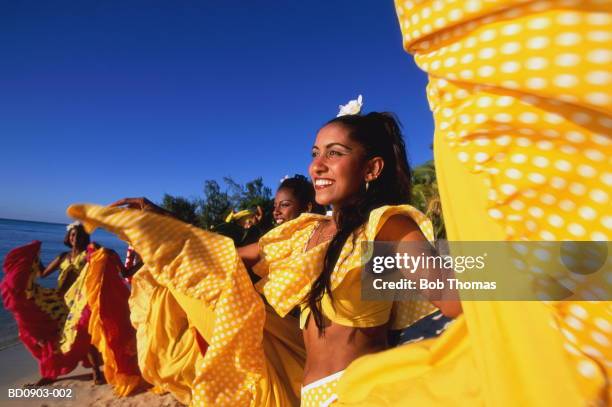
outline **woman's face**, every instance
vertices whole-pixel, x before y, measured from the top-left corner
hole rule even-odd
[[[348,132],[342,125],[334,123],[325,126],[318,132],[312,152],[312,161],[309,167],[309,173],[313,181],[316,194],[316,202],[322,205],[342,206],[361,191],[365,183],[365,152],[363,146],[350,138]]]
[[[70,246],[74,248],[76,246],[78,238],[78,232],[76,228],[72,228],[69,233],[69,242]]]
[[[301,206],[290,189],[282,188],[277,191],[275,196],[274,203],[273,216],[276,224],[281,224],[287,221],[297,218],[301,214],[302,210]]]

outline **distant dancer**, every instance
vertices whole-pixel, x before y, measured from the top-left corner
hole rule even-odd
[[[86,249],[90,242],[90,236],[85,231],[82,225],[76,221],[67,226],[67,231],[64,238],[64,245],[70,248],[70,251],[61,253],[45,268],[41,262],[40,266],[41,270],[40,277],[44,278],[48,276],[58,269],[59,271],[57,288],[63,295],[70,287],[74,283],[87,262],[86,257],[87,253]]]
[[[285,177],[282,181],[276,193],[274,201],[273,217],[276,225],[279,225],[283,223],[296,218],[305,212],[312,213],[325,214],[325,208],[315,202],[315,191],[311,182],[303,175],[297,174],[292,177]]]
[[[87,247],[91,239],[79,222],[68,225],[63,243],[72,250],[60,254],[45,268],[40,259],[41,242],[36,241],[13,250],[6,256],[3,266],[5,275],[0,286],[0,290],[5,308],[11,312],[17,322],[20,338],[25,346],[38,361],[41,379],[33,384],[38,386],[52,383],[60,376],[70,373],[80,361],[93,367],[93,380],[101,383],[102,377],[99,367],[99,357],[96,350],[90,346],[90,338],[88,333],[89,313],[84,314],[79,320],[74,321],[74,340],[64,353],[60,351],[60,338],[69,315],[69,309],[65,302],[64,295],[76,281],[87,265]],[[35,282],[36,277],[46,277],[59,268],[57,289],[44,287]]]

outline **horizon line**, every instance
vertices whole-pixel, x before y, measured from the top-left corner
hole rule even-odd
[[[2,220],[17,221],[26,222],[43,223],[57,225],[61,225],[65,226],[68,224],[66,223],[53,222],[36,220],[22,219],[8,218],[0,217],[0,220]]]

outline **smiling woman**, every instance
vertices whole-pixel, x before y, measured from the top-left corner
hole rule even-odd
[[[317,398],[324,394],[326,398],[333,399],[333,389],[346,367],[358,357],[387,348],[388,329],[405,327],[435,309],[428,304],[366,303],[360,299],[360,268],[352,257],[360,251],[360,242],[376,240],[432,240],[430,224],[423,215],[407,204],[410,198],[410,174],[402,135],[398,123],[391,114],[374,112],[363,116],[355,114],[342,116],[332,120],[319,131],[313,149],[313,159],[309,170],[315,184],[317,203],[333,206],[333,217],[316,222],[311,236],[306,245],[306,250],[316,252],[321,241],[329,240],[320,252],[321,270],[314,280],[302,308],[301,324],[305,329],[304,333],[307,356],[304,377],[305,388],[302,394],[302,406],[315,405]],[[444,303],[443,311],[452,314],[459,312],[458,304],[451,308]]]
[[[276,224],[278,225],[296,218],[302,213],[307,212],[323,214],[325,212],[324,207],[318,204],[315,200],[315,195],[313,185],[307,178],[302,175],[297,174],[293,177],[283,179],[277,191],[274,201],[273,216]]]
[[[309,302],[319,329],[323,329],[321,317],[316,304],[325,292],[331,292],[329,279],[344,244],[350,235],[366,221],[371,210],[384,205],[408,204],[410,197],[410,171],[407,161],[403,139],[398,123],[390,114],[374,112],[364,116],[356,115],[343,115],[332,120],[318,132],[312,154],[313,158],[309,171],[315,183],[316,197],[318,203],[332,206],[334,213],[334,222],[329,222],[327,229],[337,232],[326,254],[324,269],[313,285],[313,289],[309,295]]]
[[[612,22],[609,2],[589,1],[535,1],[513,0],[485,1],[395,1],[406,50],[415,55],[416,63],[431,76],[427,92],[436,123],[434,142],[436,171],[449,240],[460,241],[521,241],[610,240],[611,225],[604,222],[610,211],[610,161],[603,158],[612,156],[612,100],[609,69],[611,60],[609,27]],[[438,338],[364,357],[349,366],[337,388],[338,406],[519,406],[568,406],[609,405],[612,350],[609,339],[612,328],[612,306],[605,294],[597,298],[603,301],[584,301],[590,285],[581,278],[578,284],[568,285],[575,294],[566,301],[536,301],[538,292],[534,290],[533,301],[464,301],[463,314]],[[550,260],[541,270],[526,262],[535,279],[530,289],[552,284],[560,262]],[[603,271],[594,276],[595,289],[608,286],[610,276]]]

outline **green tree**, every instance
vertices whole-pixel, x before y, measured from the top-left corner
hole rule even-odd
[[[260,207],[262,208],[264,215],[259,227],[263,230],[269,230],[273,225],[273,218],[272,214],[274,205],[272,196],[272,192],[270,188],[265,186],[261,177],[259,177],[252,181],[246,183],[244,187],[244,192],[240,204],[240,208],[244,209]]]
[[[264,216],[259,226],[263,230],[267,230],[271,228],[273,224],[273,216],[272,218],[273,204],[272,193],[271,189],[263,184],[263,179],[259,177],[242,185],[236,182],[230,177],[225,177],[224,180],[228,187],[230,201],[234,210],[253,209],[259,206],[263,209]]]
[[[230,202],[236,210],[247,209],[258,206],[267,205],[271,199],[272,194],[271,189],[263,184],[263,179],[260,177],[248,182],[244,185],[239,184],[230,177],[224,177],[224,181],[228,186]]]
[[[163,197],[161,207],[173,213],[178,218],[187,223],[198,225],[199,221],[198,217],[199,205],[197,200],[191,200],[183,197],[170,195],[166,193]]]
[[[436,239],[446,238],[446,234],[443,217],[436,176],[434,162],[429,161],[413,169],[412,178],[412,199],[413,205],[426,214],[432,221],[434,228]]]
[[[227,192],[222,192],[219,184],[213,180],[206,180],[204,183],[204,199],[200,202],[199,225],[206,229],[212,229],[214,226],[224,222],[226,216],[232,208],[231,200]]]

